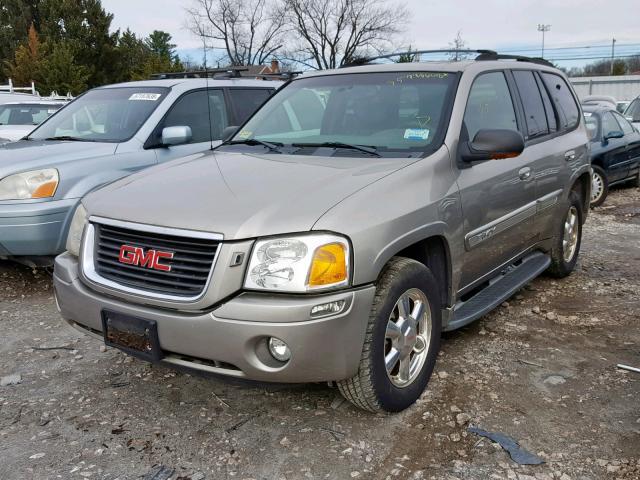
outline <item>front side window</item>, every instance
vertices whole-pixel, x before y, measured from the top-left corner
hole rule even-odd
[[[617,113],[614,113],[616,119],[622,128],[623,133],[626,135],[636,132],[635,131],[633,127],[628,120],[621,115]]]
[[[476,78],[471,88],[465,112],[464,122],[470,141],[474,138],[478,131],[482,129],[504,129],[517,131],[518,128],[514,106],[504,73],[500,72],[492,72],[483,74]]]
[[[228,121],[223,91],[218,89],[192,91],[186,94],[179,99],[171,109],[162,123],[163,128],[174,126],[187,126],[191,129],[192,137],[189,143],[199,143],[222,139],[222,131],[228,126]],[[209,112],[212,116],[209,122]],[[207,106],[207,97],[210,101]],[[156,133],[161,135],[161,130]]]
[[[387,73],[346,74],[300,78],[278,92],[257,112],[231,142],[258,140],[292,146],[320,147],[338,143],[372,147],[381,153],[387,151],[423,151],[438,147],[442,141],[448,120],[448,107],[456,82],[457,75],[443,72],[395,72]],[[337,149],[332,155],[340,155]]]
[[[602,126],[604,135],[610,134],[611,132],[622,131],[620,126],[616,120],[611,112],[605,112],[602,117]]]
[[[530,139],[548,134],[549,131],[545,109],[542,98],[535,79],[533,72],[516,70],[513,73],[515,80],[522,102],[526,119],[527,133],[527,139]]]
[[[588,136],[589,140],[593,141],[597,139],[598,135],[599,127],[599,117],[591,112],[584,112],[585,123]]]
[[[560,117],[560,127],[563,129],[570,129],[574,127],[578,124],[580,116],[579,108],[571,91],[565,80],[560,76],[552,73],[542,72],[541,76],[555,105]]]
[[[82,141],[107,142],[120,142],[131,139],[165,97],[170,89],[157,87],[124,87],[120,88],[102,88],[92,90],[73,101],[57,114],[51,117],[27,137],[35,140],[58,139]]]

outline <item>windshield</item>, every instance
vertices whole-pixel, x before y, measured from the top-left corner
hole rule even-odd
[[[120,142],[125,141],[132,137],[145,122],[165,96],[169,89],[156,87],[125,87],[123,88],[108,88],[92,90],[72,102],[30,134],[28,138],[36,140],[53,139],[60,139],[105,142]]]
[[[37,104],[12,104],[0,105],[0,125],[38,125],[56,111],[61,108],[62,104],[45,105]]]
[[[439,147],[447,125],[449,108],[456,78],[455,74],[436,72],[394,72],[388,73],[345,74],[298,79],[280,91],[263,106],[234,137],[231,142],[270,142],[270,144],[337,147],[334,155],[338,155],[338,149],[346,145],[372,147],[379,151],[423,151]],[[354,148],[344,155],[354,155]],[[366,155],[366,151],[361,150],[359,154]]]

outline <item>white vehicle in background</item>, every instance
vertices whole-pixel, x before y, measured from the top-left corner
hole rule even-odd
[[[68,102],[61,100],[52,100],[37,99],[18,102],[11,102],[0,105],[0,145],[10,142],[16,141],[26,136],[37,126],[62,107]]]
[[[640,130],[640,96],[634,99],[625,110],[624,115],[633,125],[636,129]]]
[[[617,101],[616,104],[616,109],[619,113],[623,114],[624,112],[631,102],[626,100],[624,101]]]
[[[11,102],[27,101],[40,99],[40,96],[35,87],[34,81],[29,87],[15,87],[11,79],[9,79],[7,85],[0,85],[0,105]]]
[[[601,95],[589,95],[581,98],[581,104],[584,106],[595,106],[610,107],[616,109],[617,107],[617,102],[615,98],[611,96]]]

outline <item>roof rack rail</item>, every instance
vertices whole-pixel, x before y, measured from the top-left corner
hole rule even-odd
[[[424,54],[447,53],[472,54],[477,54],[474,60],[477,61],[500,60],[513,60],[534,63],[553,67],[552,63],[541,58],[516,55],[511,55],[501,54],[493,50],[485,49],[471,50],[473,49],[436,49],[432,50],[412,50],[399,52],[371,57],[364,57],[356,58],[351,62],[340,68],[365,65],[369,64],[373,61],[381,59],[387,59],[403,55],[419,55]]]
[[[505,60],[513,60],[538,64],[553,67],[555,66],[552,63],[540,57],[532,57],[517,55],[500,54],[496,52],[490,51],[482,53],[474,59],[477,61]]]
[[[241,72],[248,71],[248,67],[240,66],[229,66],[229,67],[209,69],[178,72],[168,72],[151,74],[150,78],[155,80],[162,79],[196,78],[212,78],[217,75],[224,74],[224,78],[237,78],[241,76]]]
[[[304,71],[294,71],[290,72],[286,72],[272,73],[260,74],[256,75],[256,78],[267,79],[276,79],[289,80],[296,76],[301,75]]]

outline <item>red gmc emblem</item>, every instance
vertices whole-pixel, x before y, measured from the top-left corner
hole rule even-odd
[[[119,262],[126,264],[167,272],[171,271],[171,266],[159,262],[163,259],[172,259],[175,253],[171,252],[167,252],[149,249],[145,251],[143,248],[126,245],[122,245],[119,254]]]

